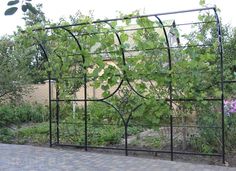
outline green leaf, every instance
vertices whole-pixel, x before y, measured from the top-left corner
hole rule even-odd
[[[7,9],[4,14],[5,15],[12,15],[16,12],[18,8],[16,7],[12,7],[8,9]]]
[[[27,7],[33,14],[37,14],[38,11],[37,11],[35,7],[33,7],[31,3],[26,3]]]
[[[6,4],[9,6],[11,6],[19,3],[19,0],[14,0],[16,1],[10,1]]]
[[[27,5],[22,5],[22,11],[25,12],[26,12],[28,8],[27,9]]]
[[[104,91],[102,94],[103,97],[106,97],[110,95],[110,92],[108,91]]]
[[[131,22],[131,19],[125,19],[125,22],[128,26]]]
[[[202,6],[205,5],[205,0],[200,0],[199,4]]]
[[[106,90],[105,91],[109,89],[109,86],[107,85],[103,85],[101,86],[102,90]]]
[[[114,29],[117,25],[117,21],[112,21],[111,24],[113,28],[114,26]]]
[[[122,33],[120,36],[122,42],[128,41],[128,35],[126,33]]]

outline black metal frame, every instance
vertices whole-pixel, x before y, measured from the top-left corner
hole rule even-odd
[[[124,72],[125,78],[120,83],[116,90],[107,97],[100,99],[88,99],[87,92],[87,81],[88,83],[86,72],[83,76],[84,86],[84,99],[59,99],[58,93],[57,91],[56,99],[52,99],[52,93],[51,91],[52,87],[51,83],[52,83],[51,73],[48,71],[49,89],[49,134],[50,148],[54,145],[67,146],[74,146],[84,148],[85,152],[90,148],[106,149],[117,150],[124,150],[127,157],[129,151],[138,151],[160,153],[169,153],[172,161],[174,158],[174,154],[194,155],[213,156],[217,156],[222,157],[223,164],[225,161],[225,140],[224,109],[224,84],[231,83],[235,83],[235,81],[226,81],[224,78],[224,65],[222,39],[222,34],[221,30],[220,21],[215,7],[211,7],[207,8],[202,8],[189,10],[170,12],[164,13],[160,13],[148,15],[144,15],[129,17],[131,18],[154,17],[158,20],[162,27],[166,41],[168,60],[169,70],[173,69],[172,68],[172,64],[171,49],[179,47],[171,47],[168,40],[166,29],[160,17],[166,15],[184,13],[188,13],[202,11],[213,11],[215,15],[215,20],[216,26],[218,30],[218,53],[220,60],[220,68],[221,80],[219,81],[221,86],[221,98],[211,99],[202,99],[208,101],[217,101],[221,102],[221,135],[222,147],[221,145],[222,153],[220,154],[210,154],[200,153],[186,152],[174,151],[173,144],[173,118],[171,114],[170,119],[170,150],[155,150],[133,149],[128,148],[127,137],[127,129],[131,115],[130,115],[126,121],[115,106],[107,101],[106,100],[114,95],[119,89],[123,83],[123,81],[127,81],[128,84],[133,91],[140,96],[144,98],[142,95],[135,91]],[[121,148],[101,147],[88,146],[88,142],[87,137],[88,137],[87,114],[87,107],[89,101],[97,101],[102,102],[112,107],[119,113],[124,125],[125,129],[125,148]],[[76,101],[84,103],[84,128],[85,140],[83,146],[61,144],[59,140],[60,138],[59,131],[59,103],[64,101]],[[115,21],[123,20],[126,18],[118,18],[116,19],[99,20],[91,23],[81,23],[70,25],[57,26],[44,28],[45,29],[37,29],[34,31],[45,30],[58,29],[62,29],[66,31],[74,40],[77,44],[79,51],[83,49],[80,44],[79,40],[69,28],[73,26],[92,24],[101,23],[105,23],[109,25],[114,31],[114,28],[108,22]],[[56,134],[56,142],[53,142],[52,133],[53,135],[52,126],[53,121],[52,118],[52,102],[56,102],[56,109],[57,107],[56,116],[56,123],[57,127]],[[169,108],[172,109],[174,101],[198,101],[195,99],[174,99],[172,96],[172,82],[170,81],[169,84],[169,98],[164,100],[169,101]],[[120,48],[120,52],[122,56],[123,60],[123,65],[126,65],[125,53],[126,51],[122,48]],[[48,58],[48,56],[42,44],[38,41],[39,46],[43,51],[44,55]],[[119,44],[122,45],[118,32],[120,31],[115,31],[115,35],[117,39]],[[86,57],[82,54],[82,63],[85,63]],[[180,25],[198,24],[196,23],[185,23]],[[138,104],[134,110],[135,110],[142,104]],[[169,74],[170,80],[171,80],[172,76],[173,75]],[[85,66],[84,70],[88,69]]]

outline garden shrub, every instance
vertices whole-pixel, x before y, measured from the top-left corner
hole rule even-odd
[[[0,107],[0,119],[1,117],[0,123],[0,127],[6,127],[11,124],[15,124],[19,122],[19,119],[16,114],[13,107],[11,106],[13,105],[3,105],[1,106]]]
[[[13,138],[14,138],[14,134],[13,130],[12,130],[9,128],[0,128],[0,142],[4,143],[8,143],[12,142]]]
[[[22,104],[18,105],[8,104],[4,104],[0,106],[0,116],[1,120],[0,123],[0,127],[5,127],[13,125],[18,125],[22,123],[31,122],[42,122],[48,120],[47,118],[48,112],[47,108],[41,105],[37,104],[32,105],[30,104]]]
[[[232,103],[232,105],[229,109],[229,112],[225,112],[225,134],[226,150],[229,151],[235,151],[236,145],[236,114],[236,101],[235,99]]]
[[[201,110],[198,110],[197,119],[197,124],[200,126],[204,126],[207,128],[199,128],[198,130],[198,134],[191,137],[191,139],[190,143],[194,149],[205,153],[220,153],[221,151],[222,139],[221,122],[221,118],[220,105],[218,104],[210,104],[208,103],[204,105],[202,103]],[[230,114],[225,111],[225,121],[224,119],[225,125],[225,141],[226,151],[232,151],[236,146],[235,142],[236,140],[236,117],[235,112]],[[226,107],[225,110],[227,110]]]

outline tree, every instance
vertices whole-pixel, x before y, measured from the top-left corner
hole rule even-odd
[[[43,82],[47,78],[45,75],[45,70],[44,66],[45,58],[44,54],[41,49],[37,46],[35,40],[33,41],[22,34],[23,30],[22,28],[18,27],[18,29],[13,36],[7,36],[1,37],[0,41],[1,47],[0,51],[1,65],[1,71],[0,75],[1,79],[0,96],[1,100],[11,99],[13,100],[21,97],[25,93],[27,92],[26,85],[30,83],[34,83]],[[46,25],[47,21],[41,9],[42,5],[38,5],[36,6],[38,13],[34,15],[32,12],[26,11],[24,19],[26,23],[26,30],[30,27]],[[40,40],[44,40],[42,39],[46,37],[46,32],[40,35]]]
[[[25,68],[22,56],[20,58],[16,48],[13,40],[9,37],[5,36],[0,39],[0,58],[1,62],[0,67],[1,67],[0,78],[0,101],[6,100],[14,100],[20,97],[25,90],[26,85],[29,81],[26,68]]]
[[[39,82],[43,83],[47,77],[47,76],[44,65],[46,61],[46,57],[42,50],[37,44],[37,40],[43,45],[44,47],[47,39],[47,32],[41,32],[36,35],[32,35],[32,36],[29,40],[25,35],[24,31],[22,28],[18,27],[18,29],[14,34],[14,40],[17,45],[19,49],[25,49],[25,50],[21,52],[24,53],[25,59],[25,67],[28,68],[29,72],[28,73],[32,80],[32,83],[39,83]],[[46,18],[44,14],[41,9],[42,8],[42,4],[38,4],[35,8],[37,9],[38,13],[34,14],[30,12],[29,11],[25,13],[23,18],[25,22],[26,29],[25,30],[29,30],[33,28],[35,28],[44,27],[50,23]],[[32,40],[33,37],[38,38],[37,39],[33,39]]]

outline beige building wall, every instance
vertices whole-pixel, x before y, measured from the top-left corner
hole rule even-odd
[[[47,82],[44,84],[36,84],[30,85],[30,90],[27,94],[23,96],[23,101],[27,103],[36,103],[46,105],[48,105],[49,101],[49,83]],[[96,99],[102,98],[103,89],[99,88],[96,89],[89,85],[89,83],[88,82],[87,91],[87,98],[98,98]],[[79,99],[84,99],[84,87],[82,86],[76,94],[78,100]],[[55,83],[53,83],[51,84],[52,92],[52,99],[55,99],[56,97],[56,92]],[[116,87],[111,88],[111,94],[115,89]]]
[[[48,105],[49,101],[49,84],[47,80],[45,83],[46,84],[34,84],[29,86],[29,90],[30,89],[28,93],[27,94],[23,96],[23,101],[27,102],[28,103],[37,103],[41,104]],[[52,97],[55,98],[55,86],[53,82],[52,85]]]

